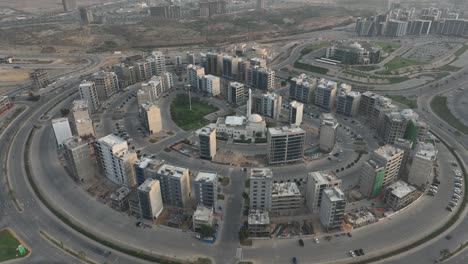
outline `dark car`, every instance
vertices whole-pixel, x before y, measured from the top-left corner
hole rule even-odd
[[[359,252],[361,255],[365,255],[365,254],[362,248],[361,249],[360,247]]]
[[[355,249],[357,250],[354,250],[354,251],[356,255],[357,256],[361,256],[361,252],[360,254],[359,250]]]
[[[304,242],[303,239],[299,239],[299,245],[303,247],[304,246]]]
[[[352,237],[351,233],[348,232],[347,235],[348,237]]]
[[[298,262],[296,257],[294,257],[293,256],[292,261],[293,264],[297,264]]]
[[[144,224],[142,222],[138,221],[136,224],[137,227],[140,227]]]

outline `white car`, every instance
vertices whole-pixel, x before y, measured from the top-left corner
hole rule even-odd
[[[314,243],[318,244],[319,243],[321,242],[317,239],[319,238],[314,237]]]

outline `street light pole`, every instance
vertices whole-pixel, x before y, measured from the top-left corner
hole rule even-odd
[[[192,110],[191,97],[191,85],[190,84],[186,85],[188,86],[189,92],[189,106],[190,112]]]

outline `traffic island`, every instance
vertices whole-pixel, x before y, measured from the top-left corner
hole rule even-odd
[[[18,259],[26,257],[30,255],[30,250],[21,243],[16,237],[9,229],[5,229],[0,232],[0,262]]]

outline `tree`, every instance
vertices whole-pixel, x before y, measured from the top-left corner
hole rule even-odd
[[[261,132],[256,132],[255,135],[257,138],[261,138],[263,135],[263,133]]]
[[[244,241],[248,239],[249,235],[249,231],[247,226],[245,225],[240,229],[239,234],[239,239],[240,241]]]
[[[63,117],[68,115],[70,112],[70,110],[66,108],[61,108],[63,109],[60,109],[61,114]]]
[[[240,139],[242,140],[245,140],[245,135],[240,135]]]
[[[211,226],[207,225],[201,225],[200,230],[200,235],[203,237],[213,237],[214,233],[215,233],[215,229]]]

